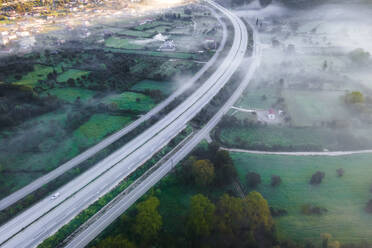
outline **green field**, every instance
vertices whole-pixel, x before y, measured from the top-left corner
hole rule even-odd
[[[242,107],[240,108],[255,109],[268,109],[272,107],[272,105],[276,103],[279,97],[278,93],[276,89],[268,88],[260,88],[258,89],[247,89],[244,93],[244,94],[240,99],[235,106]],[[266,99],[263,99],[263,96],[266,96]]]
[[[147,32],[134,30],[124,29],[126,30],[121,30],[117,32],[115,32],[119,35],[123,35],[136,37],[141,38],[150,38],[155,35],[155,32]]]
[[[88,147],[98,142],[108,135],[122,128],[131,122],[131,117],[117,116],[113,116],[105,114],[95,114],[85,123],[78,128],[73,134],[76,141],[80,147]]]
[[[228,112],[227,115],[233,115],[236,119],[241,121],[248,120],[252,122],[256,122],[257,120],[257,116],[251,113],[249,113],[241,111],[236,110],[231,108]]]
[[[36,153],[32,151],[20,152],[15,152],[11,153],[7,152],[0,152],[1,161],[0,162],[7,171],[0,174],[1,189],[0,197],[3,197],[17,190],[31,182],[37,178],[58,167],[62,162],[79,154],[79,149],[73,139],[69,138],[61,140],[57,140],[53,137],[50,137],[43,140],[38,147],[41,151]],[[59,133],[58,129],[55,133]]]
[[[4,140],[0,140],[0,150],[5,152],[6,156],[0,156],[0,163],[7,169],[14,171],[22,170],[23,169],[32,171],[42,169],[48,170],[55,165],[53,160],[57,160],[67,155],[63,152],[70,149],[74,150],[73,146],[67,147],[73,144],[71,143],[65,148],[65,143],[60,140],[64,138],[65,133],[63,129],[67,119],[67,113],[62,111],[57,111],[42,115],[36,118],[27,121],[20,126],[17,132],[11,133],[12,137],[11,142],[4,144]],[[24,142],[23,146],[19,147],[18,142]],[[56,153],[60,153],[64,153],[61,157]],[[36,147],[36,151],[31,148]],[[53,153],[49,152],[53,150]],[[45,163],[49,161],[50,163]]]
[[[362,240],[372,241],[372,215],[365,212],[364,208],[366,204],[372,197],[369,190],[372,183],[372,154],[337,157],[302,157],[259,155],[255,155],[239,153],[231,153],[242,183],[246,183],[244,178],[247,172],[256,172],[261,175],[262,183],[257,189],[268,201],[271,207],[288,210],[288,215],[275,219],[278,226],[278,230],[281,237],[289,237],[296,240],[319,240],[321,233],[331,233],[335,239],[344,242],[358,242]],[[322,216],[305,216],[301,214],[301,206],[308,203],[327,208],[328,212]],[[325,172],[325,178],[319,186],[312,186],[308,183],[312,174],[319,170]],[[270,179],[273,174],[281,176],[282,184],[276,188],[270,187]],[[337,168],[343,168],[345,173],[341,179],[336,176]]]
[[[142,45],[136,44],[133,42],[132,41],[134,40],[128,39],[124,39],[116,37],[111,37],[105,41],[105,45],[108,47],[120,49],[142,49],[144,48]]]
[[[80,97],[81,101],[88,101],[97,93],[94,91],[86,89],[76,88],[66,87],[68,88],[54,88],[42,93],[43,97],[44,96],[48,93],[57,97],[65,101],[72,103],[78,98],[76,97]]]
[[[61,125],[64,125],[66,121],[67,117],[67,114],[63,111],[53,111],[55,112],[50,112],[29,120],[28,120],[21,125],[22,130],[23,128],[27,129],[27,126],[35,126],[45,124],[56,121],[61,123]]]
[[[122,128],[131,122],[132,118],[128,116],[113,116],[106,114],[95,114],[87,121],[71,134],[67,134],[63,128],[67,120],[67,113],[59,112],[45,114],[32,120],[28,121],[20,127],[31,131],[15,133],[15,139],[9,144],[0,139],[0,163],[7,172],[0,173],[0,180],[1,188],[0,197],[3,197],[33,181],[37,178],[51,170],[56,168],[67,160],[72,158],[91,146],[99,142],[106,136]],[[25,143],[31,148],[24,151],[17,151],[17,140]],[[27,139],[21,138],[27,134]]]
[[[155,22],[150,22],[140,25],[134,28],[137,29],[135,30],[142,31],[152,29],[159,26],[168,26],[172,27],[171,26],[168,22],[160,21],[153,21]]]
[[[325,149],[332,150],[341,150],[364,149],[372,146],[372,140],[369,134],[369,129],[361,129],[356,132],[351,132],[346,129],[335,129],[319,127],[307,127],[299,128],[270,126],[262,126],[258,127],[242,127],[226,128],[222,129],[219,138],[223,144],[229,147],[252,149],[274,150],[278,148],[283,151],[299,150],[304,151],[306,146],[313,150],[321,150]]]
[[[126,49],[110,48],[106,48],[103,50],[108,51],[110,51],[114,53],[119,53],[134,54],[150,56],[159,57],[163,57],[181,59],[196,59],[199,57],[198,56],[191,53],[176,52],[172,52],[152,51],[147,51],[131,49]],[[134,44],[134,45],[139,46],[139,45]]]
[[[139,112],[146,112],[153,108],[155,105],[154,101],[150,97],[140,93],[129,92],[125,92],[119,95],[114,95],[106,97],[103,102],[107,104],[114,103],[116,103],[119,110],[125,110]],[[139,101],[136,100],[139,99]]]
[[[163,82],[151,80],[142,80],[131,88],[131,90],[144,92],[146,90],[160,90],[163,94],[168,95],[172,93],[176,87],[174,83],[170,82]]]
[[[75,80],[79,78],[80,78],[85,75],[86,76],[90,73],[87,71],[78,70],[74,69],[70,69],[66,71],[59,75],[58,74],[57,81],[60,82],[65,82],[70,78]]]
[[[285,90],[283,93],[290,115],[295,126],[307,126],[324,121],[341,120],[345,120],[349,118],[346,107],[343,104],[342,97],[346,93],[342,91],[316,91],[294,90]]]
[[[168,31],[166,30],[171,30],[172,28],[171,26],[161,25],[163,26],[158,26],[150,30],[155,31],[159,33],[164,33]]]
[[[14,84],[27,86],[34,87],[38,84],[38,80],[44,80],[46,79],[48,74],[52,72],[53,72],[53,68],[48,66],[40,65],[36,64],[35,66],[34,64],[34,71],[30,72],[26,75],[22,77],[22,79],[16,82],[14,82]]]

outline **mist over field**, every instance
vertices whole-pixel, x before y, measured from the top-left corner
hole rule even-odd
[[[254,78],[239,101],[216,129],[214,138],[233,153],[233,159],[236,163],[243,182],[245,173],[257,173],[268,183],[272,174],[278,175],[287,182],[281,189],[275,190],[264,184],[257,189],[268,199],[269,204],[275,208],[285,210],[289,212],[276,219],[282,236],[301,242],[320,240],[322,233],[328,233],[341,244],[358,243],[362,240],[370,242],[372,217],[367,211],[366,205],[370,197],[370,185],[372,178],[368,172],[370,155],[343,156],[339,159],[316,156],[317,152],[324,155],[330,152],[357,151],[372,149],[372,1],[297,1],[275,0],[273,1],[240,1],[243,5],[235,6],[239,1],[233,1],[232,7],[237,15],[246,20],[257,29],[258,41],[262,60]],[[317,170],[325,173],[327,179],[318,187],[309,186],[305,181]],[[304,209],[309,204],[327,212],[318,215],[306,214]],[[335,172],[338,168],[348,170],[350,174],[345,181],[337,179]],[[301,157],[302,153],[312,154],[314,157]],[[293,153],[299,156],[284,156]],[[260,152],[273,155],[261,155]]]
[[[277,98],[282,101],[277,107],[281,106],[288,113],[287,120],[287,125],[314,126],[322,125],[326,122],[338,122],[344,131],[348,128],[370,128],[371,115],[368,109],[372,86],[370,80],[371,72],[372,34],[370,17],[372,12],[363,2],[344,3],[329,1],[320,5],[316,5],[311,8],[299,9],[290,8],[279,2],[274,2],[261,10],[256,8],[257,1],[236,10],[236,13],[257,26],[262,50],[262,63],[255,79],[250,86],[253,93],[255,89],[276,88]],[[334,104],[332,108],[321,110],[320,106],[312,106],[311,109],[318,112],[309,112],[310,106],[300,104],[296,95],[307,93],[310,97],[317,95],[324,101],[326,99]],[[353,91],[362,93],[366,101],[356,106],[345,103],[345,96]]]
[[[3,197],[53,169],[139,118],[180,88],[187,90],[191,78],[206,62],[213,54],[212,49],[205,45],[205,39],[213,35],[218,45],[221,38],[221,25],[211,13],[211,9],[192,4],[185,8],[174,5],[170,8],[166,6],[166,11],[147,4],[145,12],[124,10],[117,10],[115,14],[84,20],[90,15],[84,14],[84,18],[70,18],[58,20],[48,32],[37,33],[32,37],[35,41],[29,46],[23,46],[23,38],[0,48],[8,52],[1,52],[0,65],[0,158],[0,183],[2,190],[0,197]],[[159,48],[171,39],[175,44],[163,50]],[[158,1],[166,5],[168,1]],[[13,175],[14,180],[10,179],[9,175]]]
[[[90,231],[88,247],[104,248],[119,247],[188,247],[336,248],[372,248],[372,238],[372,0],[216,0],[211,1],[178,0],[106,1],[98,6],[92,0],[80,5],[80,1],[71,0],[56,3],[8,2],[15,18],[0,17],[0,27],[10,31],[0,33],[0,129],[0,245],[13,243],[41,244],[39,248],[61,247],[73,242],[87,242],[83,234]],[[41,15],[27,14],[33,8]],[[38,225],[45,222],[45,230],[39,230]],[[26,186],[35,184],[32,192]],[[13,33],[19,36],[6,40]]]

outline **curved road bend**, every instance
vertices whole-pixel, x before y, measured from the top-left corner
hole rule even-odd
[[[166,175],[171,169],[194,149],[210,132],[221,119],[224,115],[238,99],[248,85],[252,78],[261,61],[261,52],[259,44],[258,35],[254,29],[254,40],[255,48],[251,61],[250,67],[246,76],[233,94],[219,111],[205,126],[202,130],[201,130],[175,154],[170,158],[160,167],[125,196],[102,215],[94,221],[91,225],[81,232],[76,235],[69,243],[65,245],[65,248],[80,248],[87,245],[124,212],[137,200]]]
[[[0,211],[6,208],[43,186],[91,157],[100,151],[113,143],[136,128],[142,123],[148,120],[159,112],[184,92],[191,86],[215,63],[219,55],[225,46],[227,37],[226,25],[221,21],[221,17],[212,10],[212,13],[215,15],[223,30],[223,35],[221,44],[216,52],[208,62],[185,84],[166,99],[144,115],[127,126],[106,138],[97,144],[93,146],[47,174],[37,179],[24,187],[4,198],[0,202]]]
[[[247,31],[240,19],[221,8],[221,11],[231,19],[235,32],[233,44],[227,56],[219,67],[204,84],[174,110],[143,133],[84,173],[75,179],[59,189],[61,196],[54,200],[47,198],[39,202],[4,225],[0,229],[0,243],[5,247],[33,247],[53,233],[101,196],[105,194],[124,178],[137,168],[161,148],[168,143],[170,139],[182,131],[185,124],[189,121],[214,97],[230,78],[241,63],[247,47]]]

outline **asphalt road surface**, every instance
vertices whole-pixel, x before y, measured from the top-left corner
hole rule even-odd
[[[127,126],[106,138],[77,156],[45,175],[37,179],[21,189],[4,198],[0,202],[0,211],[6,208],[43,186],[91,157],[100,151],[113,143],[136,128],[142,123],[148,120],[158,113],[195,83],[217,60],[218,56],[225,46],[226,40],[226,26],[222,22],[220,16],[213,12],[223,28],[223,37],[220,46],[212,58],[186,83],[180,88],[172,94],[165,100],[159,104],[147,113]]]
[[[254,31],[254,40],[255,48],[250,62],[249,69],[242,82],[230,98],[208,123],[189,141],[175,154],[170,158],[160,167],[142,182],[102,215],[98,218],[88,227],[73,238],[64,248],[79,248],[87,245],[124,212],[163,177],[179,162],[193,150],[210,132],[214,128],[224,115],[238,99],[248,85],[252,78],[261,61],[261,52],[258,38],[258,34]]]
[[[118,183],[136,169],[165,145],[175,136],[182,131],[185,125],[214,97],[230,78],[240,64],[247,48],[248,33],[241,20],[216,4],[211,3],[221,10],[231,21],[234,27],[234,40],[230,51],[218,68],[206,81],[206,82],[189,97],[166,116],[144,132],[118,150],[78,177],[59,189],[60,196],[53,200],[47,198],[39,202],[7,223],[0,227],[0,242],[3,247],[34,247],[56,231],[84,209],[100,197],[108,192]]]

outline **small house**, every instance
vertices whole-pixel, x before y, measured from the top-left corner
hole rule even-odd
[[[274,110],[272,109],[271,108],[268,112],[268,116],[267,114],[268,118],[268,119],[273,120],[277,119],[276,118],[276,114]]]
[[[176,50],[176,47],[173,40],[168,40],[166,41],[160,46],[158,50],[161,51],[166,51],[171,52]]]

